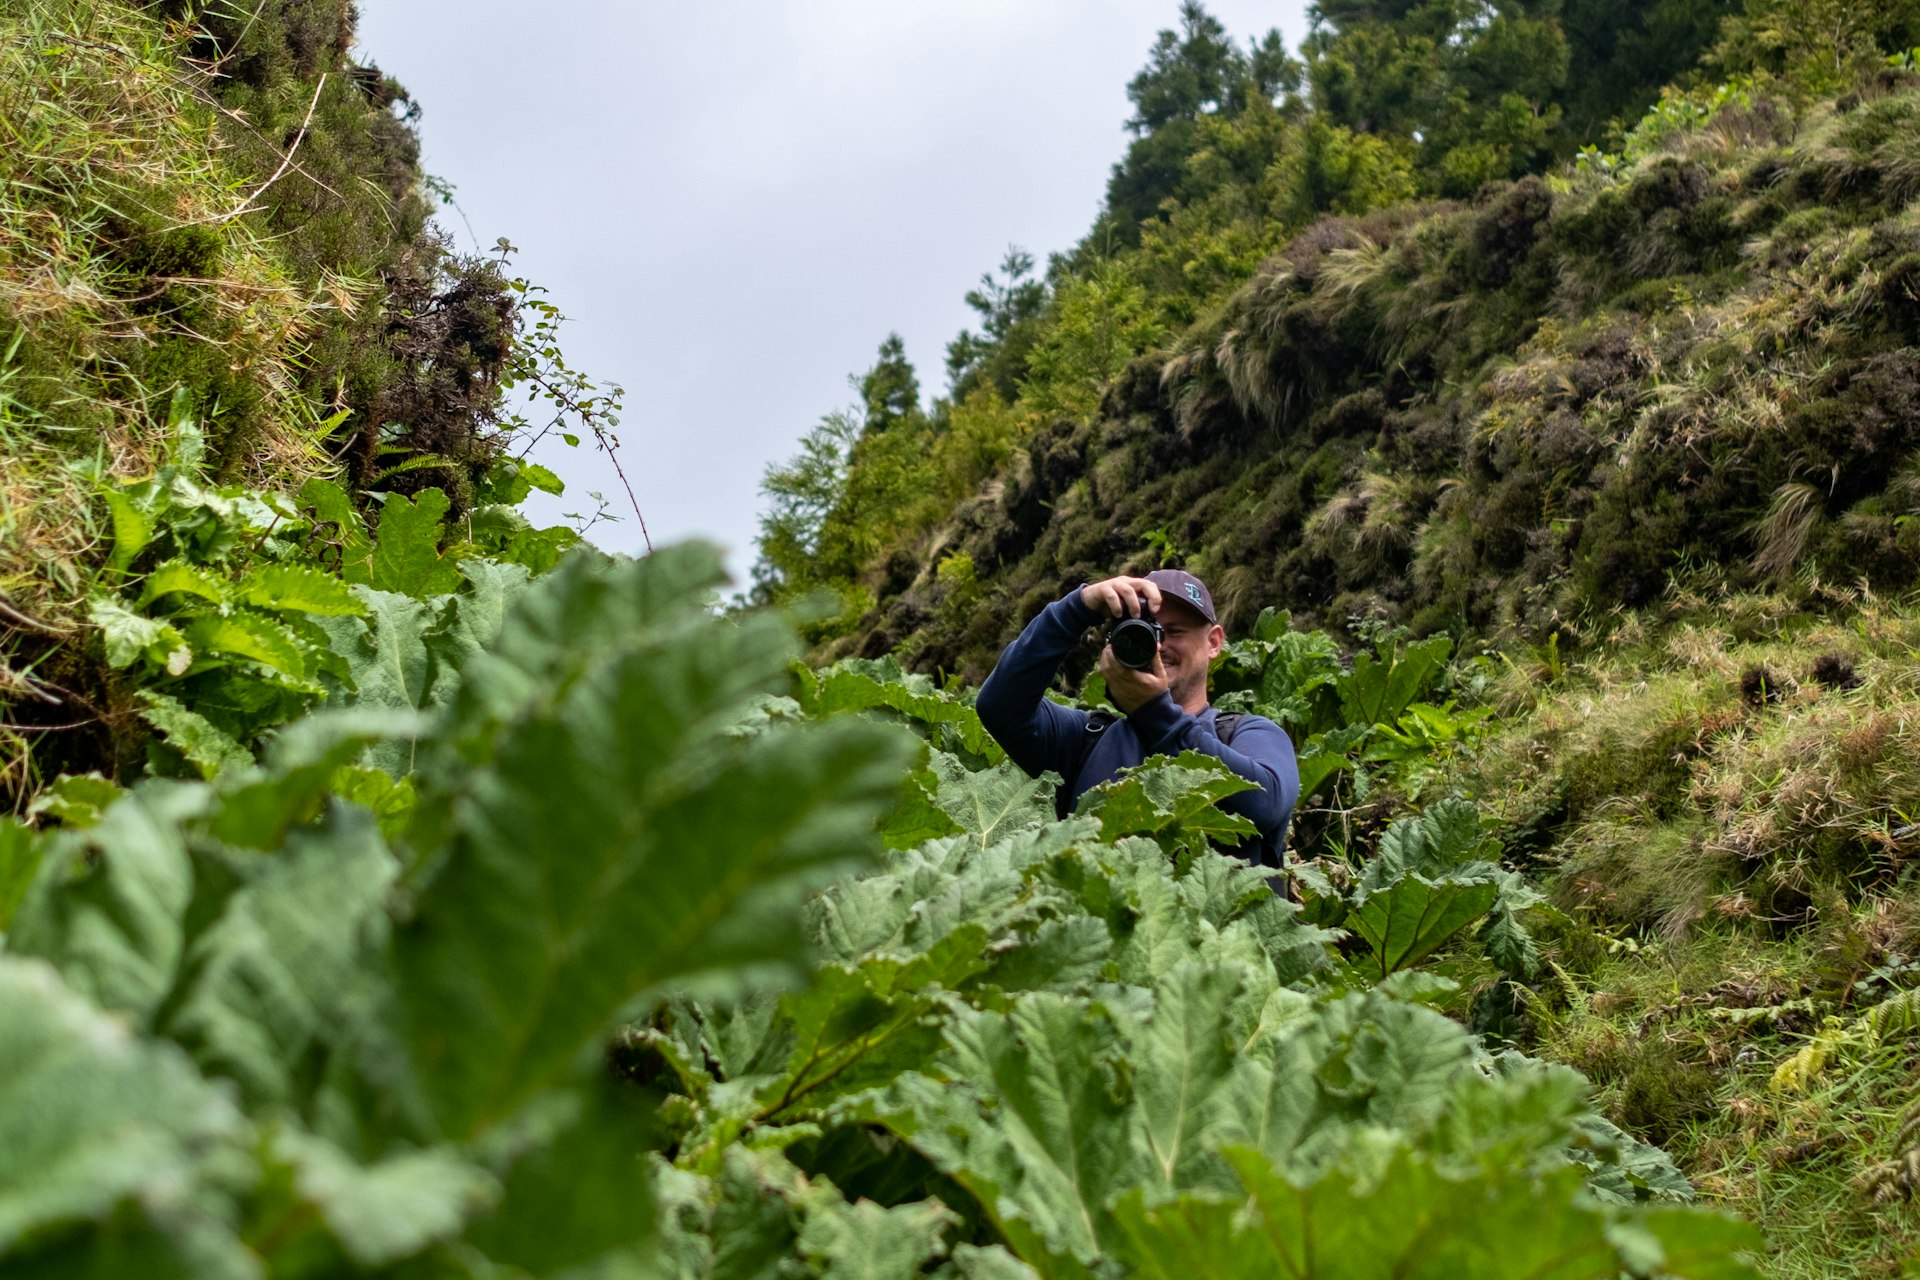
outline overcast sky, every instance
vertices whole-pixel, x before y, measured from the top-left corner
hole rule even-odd
[[[562,339],[570,363],[627,389],[620,455],[656,543],[701,534],[727,545],[738,578],[752,562],[761,477],[822,414],[851,402],[848,374],[868,367],[887,332],[901,333],[929,396],[944,389],[944,344],[974,319],[962,296],[1013,242],[1040,257],[1069,246],[1092,224],[1110,167],[1125,147],[1126,83],[1143,63],[1156,30],[1176,23],[1178,0],[722,0],[675,4],[580,0],[361,0],[361,54],[401,80],[421,103],[426,170],[450,183],[481,248],[504,236],[517,246],[516,269],[546,288],[571,319]],[[610,466],[587,445],[537,454],[569,482],[567,499],[533,513],[544,522],[594,506],[587,491],[600,490],[627,519],[590,535],[609,550],[639,550],[641,537]],[[1305,0],[1210,0],[1237,42],[1277,25],[1292,46],[1305,34]],[[442,218],[469,249],[468,228],[449,210]]]

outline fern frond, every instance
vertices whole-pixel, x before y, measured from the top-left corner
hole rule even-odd
[[[377,484],[398,475],[418,470],[433,468],[452,468],[457,465],[447,458],[433,454],[418,454],[394,465],[380,469],[372,478],[372,483]]]
[[[1836,1017],[1828,1017],[1821,1029],[1798,1051],[1785,1060],[1777,1067],[1770,1080],[1770,1088],[1777,1093],[1804,1091],[1824,1070],[1833,1057],[1850,1039],[1851,1027]]]
[[[1920,987],[1897,993],[1868,1010],[1857,1023],[1871,1038],[1869,1047],[1875,1047],[1889,1037],[1920,1030]]]
[[[1834,1058],[1843,1052],[1871,1052],[1889,1036],[1920,1030],[1920,987],[1894,994],[1849,1022],[1831,1016],[1808,1043],[1780,1064],[1771,1078],[1770,1086],[1774,1092],[1801,1092],[1823,1073]]]
[[[1890,1159],[1876,1162],[1866,1167],[1854,1181],[1854,1189],[1877,1204],[1912,1199],[1920,1189],[1920,1098],[1903,1112],[1895,1141],[1895,1155]]]

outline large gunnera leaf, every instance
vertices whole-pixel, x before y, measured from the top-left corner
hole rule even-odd
[[[379,526],[370,561],[370,583],[378,590],[422,597],[451,591],[458,581],[457,560],[439,549],[443,537],[442,522],[450,507],[449,499],[438,489],[428,488],[413,499],[398,494],[389,496],[382,505]]]
[[[1039,992],[1022,997],[1006,1015],[964,1009],[947,1028],[948,1049],[933,1076],[906,1075],[873,1100],[871,1115],[913,1145],[975,1196],[1017,1254],[1035,1264],[1054,1257],[1088,1263],[1102,1254],[1111,1236],[1106,1202],[1137,1182],[1145,1164],[1130,1135],[1131,1096],[1120,1029],[1111,1011],[1096,1003]]]
[[[1755,1274],[1734,1253],[1758,1245],[1757,1233],[1727,1218],[1698,1211],[1661,1208],[1632,1221],[1620,1212],[1581,1198],[1581,1176],[1570,1168],[1547,1174],[1486,1171],[1455,1178],[1407,1147],[1376,1137],[1377,1150],[1317,1179],[1286,1178],[1260,1153],[1244,1146],[1226,1151],[1248,1195],[1192,1195],[1151,1207],[1136,1191],[1116,1206],[1135,1274],[1161,1280],[1186,1280],[1191,1276],[1343,1280],[1613,1280],[1623,1274],[1660,1274],[1682,1280],[1718,1280]]]
[[[870,1100],[871,1114],[906,1138],[976,1196],[1018,1254],[1046,1270],[1095,1262],[1118,1242],[1108,1206],[1125,1189],[1143,1186],[1159,1192],[1228,1182],[1214,1148],[1221,1136],[1239,1132],[1238,1056],[1257,1021],[1265,988],[1253,969],[1184,964],[1160,981],[1148,1000],[1085,1001],[1042,992],[1021,996],[1006,1014],[966,1010],[952,1021],[934,1079],[909,1074]]]
[[[224,1096],[201,1080],[178,1049],[132,1038],[121,1021],[97,1010],[62,983],[53,969],[40,961],[0,956],[0,1255],[13,1275],[14,1259],[66,1228],[104,1218],[123,1202],[138,1199],[155,1210],[186,1195],[209,1148],[236,1135],[240,1120]],[[130,1262],[172,1253],[169,1245],[143,1231],[125,1244]],[[84,1265],[80,1253],[69,1255],[75,1266]]]
[[[975,837],[982,849],[1021,830],[1052,819],[1052,789],[1055,781],[1050,773],[1035,780],[1006,760],[979,771],[969,771],[957,757],[934,751],[929,768],[938,779],[933,794],[935,805],[963,831]]]
[[[485,1172],[446,1148],[402,1152],[364,1167],[331,1143],[287,1125],[273,1132],[268,1150],[269,1195],[265,1200],[267,1212],[280,1225],[260,1245],[274,1274],[319,1271],[312,1263],[317,1256],[340,1255],[332,1260],[372,1269],[404,1259],[437,1242],[456,1237],[472,1217],[498,1199],[499,1188]]]
[[[1253,822],[1218,808],[1218,801],[1256,787],[1234,773],[1217,759],[1189,750],[1173,761],[1158,760],[1127,771],[1121,778],[1095,788],[1082,798],[1079,812],[1100,819],[1102,838],[1111,843],[1130,835],[1152,836],[1170,854],[1207,852],[1210,842],[1236,846],[1256,833]]]
[[[527,589],[529,576],[523,568],[470,559],[458,566],[459,590],[425,599],[394,591],[380,591],[364,585],[354,588],[363,610],[361,616],[328,618],[321,623],[332,649],[344,661],[352,686],[330,690],[329,705],[424,711],[450,701],[463,669],[497,637],[511,603]],[[399,777],[416,767],[416,749],[410,741],[378,743],[370,752],[370,761]]]
[[[621,1008],[660,984],[757,971],[768,979],[795,972],[807,957],[799,900],[806,889],[862,866],[878,852],[875,824],[896,799],[913,741],[897,729],[856,721],[774,728],[745,742],[721,733],[747,700],[784,680],[793,642],[776,619],[717,624],[703,607],[719,571],[711,548],[684,548],[630,564],[557,571],[525,596],[500,635],[499,660],[474,669],[500,678],[500,687],[474,690],[471,671],[452,733],[472,762],[446,771],[452,839],[420,887],[414,916],[395,932],[395,961],[414,1064],[440,1129],[451,1136],[478,1135],[590,1061]],[[591,601],[628,624],[623,631],[581,615]],[[568,618],[580,619],[579,635],[563,635]],[[570,647],[544,653],[542,637]]]
[[[1443,800],[1422,813],[1395,821],[1383,835],[1377,853],[1363,869],[1344,923],[1365,940],[1371,950],[1374,975],[1381,978],[1415,966],[1472,922],[1486,916],[1480,935],[1490,958],[1507,972],[1527,976],[1538,967],[1538,950],[1522,921],[1522,913],[1545,902],[1519,875],[1498,866],[1499,844],[1483,827],[1477,807],[1465,800]]]
[[[785,1070],[758,1091],[767,1117],[798,1109],[816,1109],[839,1096],[883,1084],[907,1070],[923,1067],[940,1044],[939,1031],[929,1018],[943,993],[957,988],[987,966],[988,933],[979,924],[967,924],[940,938],[927,953],[908,960],[888,953],[869,957],[857,966],[827,966],[816,973],[809,987],[783,1001],[783,1031],[793,1040]]]
[[[235,1079],[250,1103],[289,1103],[300,1101],[300,1075],[321,1043],[346,1033],[340,1004],[354,986],[367,949],[385,923],[385,903],[395,866],[372,817],[363,810],[342,808],[316,829],[298,832],[266,862],[256,879],[234,893],[218,920],[195,939],[185,959],[181,981],[162,1018],[159,1030],[188,1046],[207,1072]]]
[[[823,1280],[912,1280],[924,1274],[924,1263],[945,1253],[944,1234],[957,1217],[936,1199],[886,1208],[865,1200],[852,1204],[823,1197],[810,1213],[797,1241],[800,1253],[818,1268]]]
[[[1250,968],[1189,962],[1168,974],[1154,987],[1152,1015],[1132,1032],[1130,1057],[1135,1084],[1135,1148],[1146,1156],[1145,1186],[1155,1190],[1194,1187],[1214,1182],[1220,1171],[1215,1145],[1222,1130],[1242,1124],[1235,1087],[1240,1061],[1268,990]]]
[[[0,816],[0,935],[7,930],[39,867],[45,847],[34,832],[12,817]]]
[[[492,1214],[473,1225],[466,1238],[492,1259],[540,1277],[581,1273],[571,1269],[619,1259],[629,1266],[654,1231],[656,1211],[646,1150],[652,1143],[652,1106],[636,1091],[600,1080],[544,1099],[533,1116],[491,1147],[514,1147],[504,1173],[502,1201]]]
[[[849,659],[816,675],[803,667],[798,670],[800,704],[809,715],[823,717],[839,713],[886,708],[907,720],[925,726],[934,745],[961,749],[990,766],[1005,759],[1005,752],[984,728],[974,707],[937,690],[927,676],[905,673],[892,658],[876,660]]]
[[[43,863],[19,910],[6,944],[16,954],[39,956],[51,962],[69,985],[107,1010],[127,1015],[142,1027],[171,987],[187,941],[184,916],[195,891],[195,874],[180,823],[205,800],[198,787],[173,790],[152,789],[108,807],[97,825],[47,841]]]
[[[1383,888],[1407,874],[1416,873],[1432,878],[1497,860],[1501,846],[1484,827],[1476,804],[1452,797],[1435,803],[1424,812],[1395,820],[1382,835],[1377,852],[1364,868],[1359,886],[1366,891]]]
[[[1385,890],[1369,894],[1346,918],[1345,924],[1368,944],[1377,976],[1383,978],[1419,963],[1464,927],[1490,910],[1499,894],[1499,885],[1491,879],[1470,880],[1454,875],[1433,882],[1417,874],[1408,874]]]

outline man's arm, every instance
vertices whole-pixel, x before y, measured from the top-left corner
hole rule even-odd
[[[1061,664],[1098,615],[1084,603],[1078,590],[1045,608],[1006,649],[977,696],[976,709],[985,728],[1020,767],[1033,777],[1048,770],[1064,773],[1077,754],[1079,740],[1087,721],[1087,714],[1048,701],[1044,695]]]
[[[1219,801],[1221,809],[1250,819],[1265,835],[1285,828],[1298,801],[1299,787],[1297,763],[1290,737],[1275,723],[1260,717],[1249,718],[1236,730],[1232,746],[1222,741],[1212,729],[1178,706],[1164,690],[1129,713],[1128,719],[1147,754],[1175,755],[1190,749],[1219,759],[1238,775],[1255,784],[1260,789],[1239,793]]]

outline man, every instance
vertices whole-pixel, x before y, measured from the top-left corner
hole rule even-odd
[[[1188,572],[1161,569],[1142,577],[1120,576],[1087,585],[1048,606],[1005,651],[978,695],[977,710],[986,729],[1030,776],[1051,770],[1065,779],[1056,796],[1056,812],[1066,817],[1084,792],[1155,755],[1175,756],[1189,748],[1217,758],[1259,788],[1226,798],[1219,807],[1252,820],[1260,835],[1233,852],[1261,866],[1280,867],[1286,831],[1300,789],[1295,753],[1287,734],[1275,723],[1258,715],[1219,717],[1207,698],[1210,664],[1226,643],[1207,586]],[[1109,696],[1124,718],[1072,710],[1043,697],[1061,664],[1088,627],[1139,616],[1144,612],[1164,628],[1164,637],[1151,667],[1140,671],[1120,663],[1108,646],[1099,659]]]

